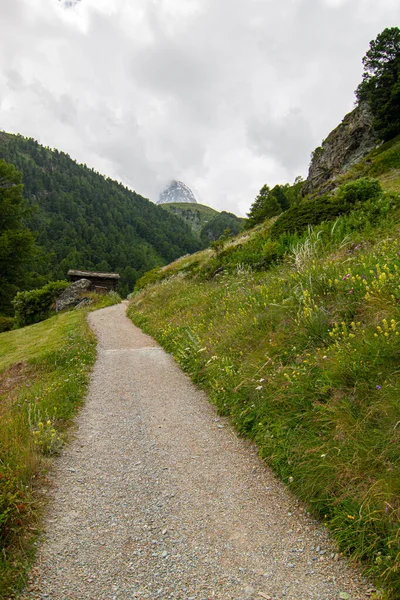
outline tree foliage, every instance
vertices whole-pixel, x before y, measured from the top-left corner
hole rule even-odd
[[[248,216],[248,221],[247,225],[251,227],[262,222],[267,219],[279,214],[282,210],[277,198],[272,194],[269,186],[265,184],[261,189],[250,209]]]
[[[295,181],[293,185],[286,184],[282,185],[278,184],[271,189],[267,184],[263,186],[251,207],[248,216],[248,220],[246,224],[247,228],[252,227],[257,224],[261,223],[267,219],[278,215],[287,209],[301,199],[301,188],[303,184],[303,180],[299,177]]]
[[[243,220],[232,213],[222,211],[209,220],[202,228],[200,234],[200,238],[204,246],[207,246],[212,241],[218,240],[228,228],[232,235],[236,235],[241,231],[243,224]]]
[[[55,281],[48,284],[41,288],[28,291],[22,291],[17,293],[13,301],[13,305],[15,310],[15,320],[18,326],[22,327],[39,322],[49,317],[56,299],[70,284],[66,281]]]
[[[272,239],[277,239],[284,234],[300,233],[306,230],[311,225],[317,225],[325,221],[331,220],[337,217],[348,213],[353,210],[355,205],[359,203],[365,203],[369,201],[376,203],[379,198],[382,194],[382,188],[378,180],[365,177],[341,185],[335,195],[324,195],[317,198],[294,205],[281,215],[279,217],[272,226],[270,231]]]
[[[121,276],[119,291],[124,295],[132,290],[137,279],[148,270],[200,249],[200,243],[181,219],[167,212],[123,185],[103,176],[84,165],[79,165],[65,153],[43,147],[34,140],[0,132],[0,156],[15,164],[23,174],[24,194],[30,206],[36,208],[27,221],[30,230],[38,232],[37,240],[43,251],[44,258],[35,270],[30,269],[31,287],[40,287],[51,280],[64,279],[69,268],[88,270],[118,272]]]
[[[374,118],[374,127],[385,142],[400,133],[400,30],[397,26],[386,29],[370,42],[370,47],[363,59],[364,72],[362,81],[355,92],[359,102],[366,101],[371,108]]]
[[[24,226],[24,218],[28,212],[23,196],[22,174],[14,166],[0,159],[0,271],[1,275],[0,294],[0,314],[6,314],[10,312],[11,307],[10,303],[13,297],[26,278],[26,273],[34,252],[34,235]]]

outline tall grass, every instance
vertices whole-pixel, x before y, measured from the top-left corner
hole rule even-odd
[[[0,579],[0,598],[12,598],[24,583],[26,571],[34,554],[34,541],[40,528],[40,513],[43,505],[48,471],[51,466],[51,457],[58,454],[67,440],[68,425],[82,403],[87,387],[89,374],[96,356],[96,346],[95,339],[86,322],[87,309],[60,314],[40,323],[16,330],[0,334]],[[121,300],[115,294],[93,298],[98,301],[94,308],[107,306]]]
[[[200,277],[173,278],[149,287],[133,297],[129,311],[132,320],[156,338],[176,359],[198,385],[203,387],[222,414],[229,415],[240,433],[256,441],[261,456],[332,531],[342,551],[359,560],[386,591],[387,598],[400,598],[400,562],[399,529],[400,507],[400,242],[397,235],[397,209],[372,206],[309,231],[299,238],[279,241],[288,248],[280,261],[263,272],[238,264],[208,280]],[[375,209],[377,215],[373,224],[371,214]],[[257,244],[249,246],[252,254]]]

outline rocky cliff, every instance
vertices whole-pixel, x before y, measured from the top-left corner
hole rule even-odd
[[[346,115],[341,123],[336,127],[313,153],[308,175],[302,191],[304,195],[317,191],[323,193],[335,187],[335,179],[347,171],[373,149],[378,140],[372,125],[373,117],[367,103],[362,103],[351,112]]]

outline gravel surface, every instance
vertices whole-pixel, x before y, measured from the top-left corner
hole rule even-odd
[[[261,462],[253,446],[237,437],[227,421],[219,418],[203,393],[197,390],[169,356],[149,337],[133,326],[125,314],[126,305],[122,304],[91,313],[89,321],[99,339],[98,355],[86,404],[77,420],[78,430],[76,437],[58,461],[51,501],[47,513],[44,538],[40,544],[30,583],[23,599],[131,599],[136,598],[202,600],[216,599],[331,600],[342,598],[365,600],[368,596],[368,584],[337,553],[324,528],[308,517],[304,508]]]

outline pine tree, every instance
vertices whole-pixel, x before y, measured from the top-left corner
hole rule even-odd
[[[363,59],[364,70],[363,79],[356,91],[356,95],[359,102],[366,101],[370,106],[374,119],[374,128],[385,142],[400,133],[400,29],[396,27],[386,29],[370,42],[370,47]]]
[[[27,211],[26,205],[22,195],[23,186],[21,173],[12,165],[0,159],[0,276],[1,280],[0,289],[0,314],[11,314],[11,300],[22,285],[26,276],[26,267],[33,257],[35,248],[33,234],[24,227],[23,219]]]

